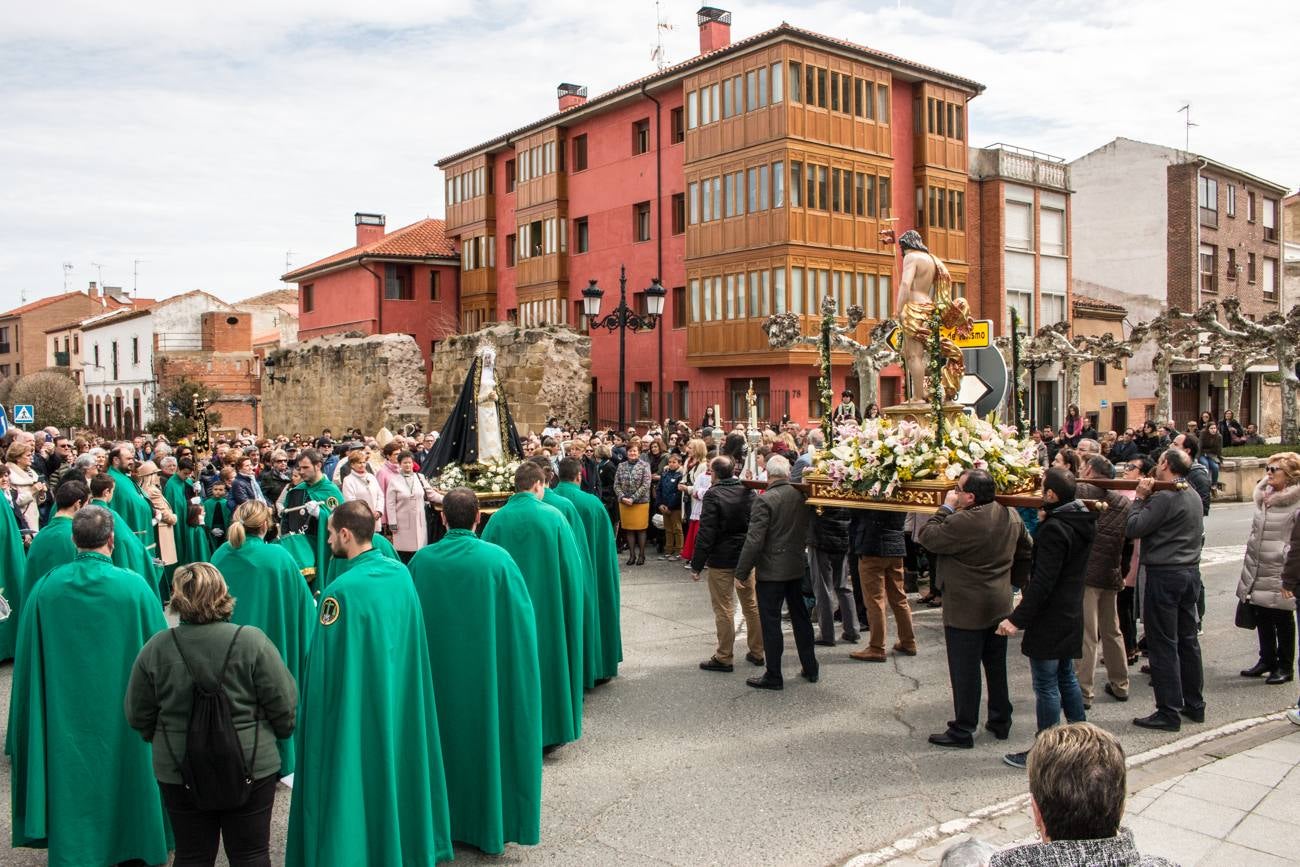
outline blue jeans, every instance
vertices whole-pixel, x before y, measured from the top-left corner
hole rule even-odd
[[[1197,460],[1205,466],[1210,475],[1211,479],[1212,485],[1217,485],[1219,480],[1220,470],[1219,462],[1211,456],[1207,455],[1200,455]]]
[[[1072,659],[1030,659],[1033,687],[1036,698],[1037,727],[1040,732],[1058,724],[1063,709],[1068,722],[1080,722],[1086,719],[1081,690],[1074,669]]]

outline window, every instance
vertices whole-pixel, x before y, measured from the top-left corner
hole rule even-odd
[[[799,103],[803,102],[803,81],[801,68],[801,64],[791,61],[790,66],[789,81],[790,99],[792,103]]]
[[[695,129],[699,124],[699,91],[691,91],[687,96],[687,129]]]
[[[672,144],[683,143],[685,136],[685,131],[683,113],[683,107],[678,107],[670,110],[670,136]]]
[[[1107,371],[1108,365],[1104,362],[1098,361],[1094,362],[1093,379],[1093,384],[1098,385],[1105,385],[1107,382]]]
[[[749,110],[756,110],[759,106],[758,95],[757,70],[751,70],[746,73],[745,79],[746,81],[746,90],[747,98],[745,104]],[[742,110],[739,101],[737,101],[737,108]]]
[[[1256,284],[1256,254],[1250,251],[1247,255],[1247,278],[1249,284]]]
[[[817,105],[822,108],[827,108],[827,70],[819,68],[816,70],[817,86]]]
[[[411,284],[411,270],[409,266],[405,266],[387,263],[384,267],[384,300],[413,300],[413,288]]]
[[[1051,293],[1045,291],[1040,294],[1040,303],[1042,315],[1042,326],[1048,326],[1053,325],[1066,319],[1066,295]]]
[[[651,240],[651,216],[650,201],[634,204],[634,240],[638,242]]]
[[[132,364],[137,366],[140,362],[139,338],[136,336],[132,336]]]
[[[1228,280],[1236,280],[1237,273],[1236,248],[1230,246],[1226,249],[1228,254],[1225,275]]]
[[[516,264],[518,243],[516,234],[510,234],[506,236],[507,267],[514,267]]]
[[[817,208],[823,210],[827,210],[827,167],[823,166],[817,166]]]
[[[751,214],[760,210],[759,203],[759,187],[758,176],[759,170],[756,168],[751,168],[747,170],[747,211]]]
[[[435,269],[430,269],[429,276],[429,301],[436,302],[440,301],[440,273]]]
[[[790,193],[791,205],[795,207],[801,207],[801,195],[803,180],[803,166],[801,162],[793,161],[791,163]]]
[[[589,224],[587,216],[575,219],[574,224],[575,245],[574,254],[580,254],[585,253],[589,251]]]
[[[683,234],[686,229],[686,205],[684,193],[673,194],[671,199],[672,227],[672,234],[676,235]]]
[[[889,124],[889,91],[887,85],[878,83],[876,87],[877,101],[877,107],[876,120],[880,123],[885,124]]]
[[[700,213],[699,182],[692,182],[688,184],[687,191],[688,203],[689,207],[688,214],[688,220],[690,225],[694,225],[700,223]]]
[[[1198,200],[1200,225],[1217,228],[1218,222],[1218,184],[1217,179],[1201,176],[1198,183]]]
[[[1042,254],[1059,255],[1065,255],[1065,223],[1063,210],[1048,208],[1042,208],[1040,212],[1041,244],[1041,250]]]
[[[830,73],[830,107],[832,111],[841,111],[840,88],[840,74],[835,72]],[[845,108],[846,112],[848,108],[846,104]]]
[[[1262,287],[1263,297],[1267,300],[1276,300],[1278,296],[1278,288],[1277,281],[1279,272],[1277,259],[1266,257],[1262,258]]]
[[[505,173],[506,193],[514,192],[516,185],[516,160],[507,160],[505,164]]]
[[[890,178],[882,176],[878,178],[879,204],[879,214],[882,219],[888,218],[891,210],[890,197]]]
[[[79,335],[74,333],[72,337],[73,345],[73,354],[80,354],[79,339]]]
[[[950,131],[955,139],[960,140],[964,140],[964,108],[961,106],[953,106],[955,113],[955,121],[950,126]]]
[[[1217,247],[1213,245],[1201,244],[1199,256],[1200,264],[1200,288],[1202,292],[1211,293],[1217,292]]]
[[[686,290],[685,286],[674,287],[671,291],[672,321],[672,328],[679,329],[686,327],[687,321]]]
[[[100,365],[100,347],[97,342],[93,347],[93,352],[94,366],[98,368]],[[311,288],[310,285],[303,288]]]
[[[312,312],[314,308],[314,284],[306,284],[301,287],[302,305],[303,312]],[[98,365],[98,345],[96,344],[95,348],[96,356],[95,360]]]
[[[772,205],[775,209],[784,207],[785,201],[785,184],[784,161],[774,162],[771,168],[773,185],[772,196]]]
[[[757,106],[760,108],[765,107],[769,104],[768,81],[768,67],[760,67],[757,71],[758,93],[758,101]]]
[[[1248,222],[1254,223],[1256,220],[1256,197],[1254,192],[1247,191],[1247,216]]]
[[[1031,291],[1019,290],[1007,288],[1007,316],[1005,326],[1007,333],[1010,333],[1011,323],[1010,310],[1014,308],[1017,312],[1021,328],[1028,334],[1033,334],[1036,329],[1035,318],[1033,314],[1033,296]]]
[[[786,302],[785,271],[784,267],[779,267],[772,270],[771,275],[771,282],[773,290],[773,298],[774,302],[773,313],[784,313],[786,310]]]
[[[1278,202],[1274,199],[1265,198],[1263,201],[1263,219],[1264,237],[1266,241],[1272,241],[1276,242],[1278,240],[1277,227],[1277,210]]]
[[[782,61],[777,61],[771,65],[770,70],[771,92],[771,104],[777,104],[783,102],[784,96],[784,70]]]
[[[648,117],[637,121],[633,125],[633,144],[632,148],[633,154],[643,154],[648,152],[650,148],[650,127]]]
[[[1226,198],[1225,205],[1226,213],[1229,218],[1235,218],[1236,210],[1236,186],[1232,184],[1228,184],[1226,188]]]
[[[1033,250],[1033,222],[1032,205],[1028,203],[1012,201],[1007,201],[1005,209],[1006,233],[1006,246],[1011,249],[1028,250]]]
[[[838,168],[831,168],[831,210],[834,212],[842,212],[844,203],[841,200],[841,170]]]
[[[572,146],[573,152],[572,163],[573,171],[576,172],[586,170],[588,166],[587,134],[582,134],[574,138]]]

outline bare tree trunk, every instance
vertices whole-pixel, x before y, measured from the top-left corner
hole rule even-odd
[[[1226,409],[1232,410],[1235,417],[1239,415],[1243,395],[1248,374],[1248,366],[1245,362],[1233,364],[1230,370],[1228,382],[1228,395],[1227,399],[1228,405]]]
[[[1077,361],[1066,361],[1065,366],[1065,390],[1066,406],[1079,406],[1081,387],[1080,389],[1081,364]],[[1083,412],[1082,406],[1079,411]]]
[[[1162,424],[1170,419],[1172,415],[1171,390],[1171,380],[1172,360],[1165,357],[1165,350],[1156,353],[1155,363],[1156,383],[1155,393],[1156,403],[1156,424]]]
[[[1296,397],[1298,383],[1296,376],[1295,367],[1297,355],[1297,347],[1294,341],[1278,336],[1275,340],[1275,359],[1278,365],[1281,393],[1281,442],[1285,444],[1294,444],[1300,441],[1300,430],[1298,426]]]
[[[856,356],[853,365],[859,381],[860,407],[864,412],[869,405],[875,403],[879,407],[879,378],[880,368],[872,358]]]

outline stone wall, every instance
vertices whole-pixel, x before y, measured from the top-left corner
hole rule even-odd
[[[385,426],[394,431],[409,422],[425,423],[428,416],[423,359],[415,340],[405,333],[364,336],[354,333],[307,340],[268,355],[269,368],[278,378],[274,383],[264,376],[262,394],[264,414],[263,431],[268,435],[300,433],[317,435],[325,427],[337,432],[355,426],[370,434]],[[287,376],[288,382],[278,381],[280,376]]]
[[[490,340],[497,348],[496,377],[505,391],[516,426],[520,433],[540,432],[551,415],[577,424],[588,417],[591,391],[590,338],[564,327],[521,328],[508,324],[495,324],[474,333],[449,337],[438,344],[432,362],[429,421],[431,429],[441,428],[455,403],[480,342]]]

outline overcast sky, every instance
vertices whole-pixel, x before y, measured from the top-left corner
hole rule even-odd
[[[215,5],[156,1],[51,0],[44,3],[4,3],[0,14],[0,310],[63,290],[66,261],[71,289],[98,280],[130,289],[137,258],[139,294],[159,298],[198,287],[233,300],[278,287],[280,273],[351,245],[355,210],[383,212],[391,229],[443,211],[439,158],[552,112],[559,81],[584,83],[594,95],[651,71],[656,17],[653,0],[533,0],[386,0],[380,4],[327,0],[231,0]],[[1191,149],[1294,188],[1300,180],[1299,63],[1285,41],[1300,31],[1297,0],[1254,0],[1227,7],[1219,0],[834,0],[781,3],[721,1],[734,15],[733,40],[788,21],[981,81],[988,89],[969,109],[972,145],[1006,142],[1072,159],[1120,135],[1181,147],[1185,136],[1180,105],[1192,103]],[[662,9],[675,28],[664,37],[670,63],[697,54],[696,3],[666,0]]]

